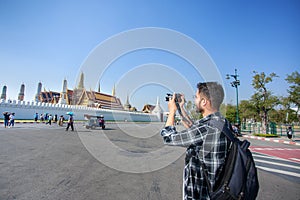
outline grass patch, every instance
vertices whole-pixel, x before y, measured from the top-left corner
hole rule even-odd
[[[254,136],[265,137],[278,137],[278,135],[272,134],[254,134]]]

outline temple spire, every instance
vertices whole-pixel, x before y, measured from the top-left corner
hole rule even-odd
[[[23,84],[22,83],[19,94],[18,95],[18,99],[19,101],[23,101],[24,99],[25,85]]]
[[[126,102],[124,106],[125,111],[126,110],[130,110],[131,108],[131,106],[129,102],[129,97],[127,93],[127,97]]]
[[[101,92],[100,87],[100,82],[99,80],[98,87],[98,93],[100,93]]]
[[[7,100],[6,99],[6,95],[7,87],[8,86],[4,85],[2,90],[1,99]]]
[[[127,93],[126,104],[129,104],[129,97]]]
[[[160,102],[159,97],[157,97],[157,101],[156,106],[160,106]]]
[[[84,76],[83,72],[81,72],[80,77],[80,79],[78,85],[78,89],[84,89]]]
[[[35,96],[35,101],[38,102],[39,102],[39,97],[41,93],[42,89],[42,84],[40,81],[38,84],[37,92]]]
[[[67,99],[67,82],[66,77],[63,82],[62,92],[61,92],[59,101],[57,102],[60,104],[67,104],[66,97]]]
[[[115,88],[115,83],[112,90],[112,96],[115,96],[116,95]]]
[[[152,113],[157,115],[161,122],[163,122],[163,110],[160,105],[160,101],[158,96],[157,98],[157,102],[155,107],[152,112]]]

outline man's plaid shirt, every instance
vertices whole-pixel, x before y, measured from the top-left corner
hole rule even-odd
[[[202,168],[200,164],[200,160],[203,161],[208,171],[209,180],[212,188],[215,185],[216,175],[220,169],[220,167],[224,162],[228,147],[229,141],[224,134],[219,129],[215,128],[214,123],[215,120],[221,120],[224,124],[228,125],[224,117],[223,118],[219,112],[217,112],[199,120],[188,129],[181,132],[177,132],[175,127],[171,126],[165,127],[161,132],[165,144],[177,146],[187,147],[183,179],[183,199],[187,200],[210,199],[206,181],[204,180],[203,175]]]

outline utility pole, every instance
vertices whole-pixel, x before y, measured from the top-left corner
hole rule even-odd
[[[238,80],[237,68],[236,70],[235,68],[235,74],[233,75],[228,74],[226,75],[226,79],[230,79],[231,76],[232,78],[233,76],[234,80],[235,81],[231,82],[231,86],[236,88],[236,123],[239,127],[240,123],[239,116],[238,99],[238,87],[240,84],[240,80]]]

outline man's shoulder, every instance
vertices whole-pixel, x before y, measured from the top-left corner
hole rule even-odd
[[[194,123],[192,127],[189,129],[194,130],[196,130],[202,134],[208,134],[217,133],[219,132],[215,125],[213,124],[211,119],[209,120],[202,120],[202,119]]]
[[[225,117],[224,116],[223,117],[221,113],[217,112],[215,113],[213,113],[201,119],[194,124],[200,125],[200,126],[205,124],[206,125],[213,125],[211,126],[215,125],[216,122],[220,122],[225,123],[226,121]]]

